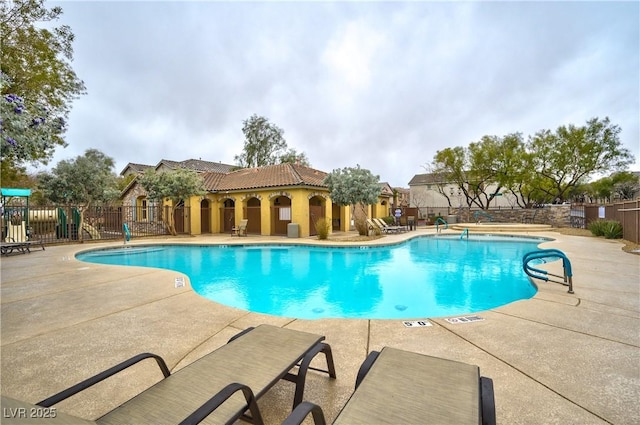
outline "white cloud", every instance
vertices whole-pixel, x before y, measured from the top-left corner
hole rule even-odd
[[[395,186],[403,186],[430,161],[437,150],[452,146],[465,146],[487,134],[503,135],[518,130],[526,135],[570,123],[581,125],[594,116],[608,116],[623,129],[622,141],[639,159],[640,79],[638,3],[542,2],[372,2],[257,2],[128,2],[62,2],[63,20],[76,34],[74,68],[87,85],[89,94],[74,102],[67,137],[69,147],[56,153],[55,161],[81,154],[92,146],[115,158],[119,172],[128,161],[154,164],[162,158],[180,160],[194,157],[230,163],[243,148],[242,121],[256,112],[284,129],[288,145],[306,153],[313,165],[326,171],[359,163]]]

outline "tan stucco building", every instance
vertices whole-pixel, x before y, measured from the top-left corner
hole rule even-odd
[[[349,206],[340,206],[331,201],[328,188],[323,182],[328,173],[316,169],[296,164],[287,163],[275,165],[235,170],[209,171],[200,171],[207,194],[183,201],[188,215],[184,219],[188,222],[190,234],[231,233],[233,227],[243,219],[248,219],[247,234],[285,236],[290,233],[289,223],[294,223],[299,237],[316,235],[315,222],[323,217],[329,220],[333,231],[346,231],[352,229],[351,211]],[[134,181],[125,190],[122,196],[123,204],[135,206],[134,213],[127,219],[135,225],[143,221],[152,221],[156,219],[151,212],[153,207],[141,186]],[[388,184],[382,184],[378,203],[367,208],[369,217],[383,217],[389,214],[389,203],[393,193]],[[169,164],[179,167],[181,163],[164,160],[155,168],[160,171]],[[202,169],[207,164],[199,164]]]

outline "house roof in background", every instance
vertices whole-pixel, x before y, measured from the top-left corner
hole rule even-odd
[[[177,169],[181,168],[190,169],[199,172],[208,172],[227,173],[238,167],[236,165],[224,164],[220,162],[214,162],[197,159],[190,159],[178,162],[176,161],[163,159],[154,167],[157,169],[162,165],[163,165],[171,169]]]
[[[409,186],[418,185],[434,184],[443,183],[441,178],[438,174],[431,173],[427,174],[418,174],[414,176],[408,184]]]
[[[145,170],[150,168],[154,168],[154,166],[150,165],[141,164],[133,163],[128,163],[120,173],[120,175],[125,175],[128,169],[133,173],[137,173],[136,174],[144,172]]]
[[[381,195],[388,196],[393,196],[393,190],[389,183],[387,182],[382,182],[380,183],[379,183],[381,187]]]

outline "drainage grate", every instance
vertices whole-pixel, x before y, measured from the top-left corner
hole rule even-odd
[[[462,323],[467,323],[486,320],[485,319],[479,316],[462,316],[464,317],[449,318],[445,319],[447,322],[455,324]]]

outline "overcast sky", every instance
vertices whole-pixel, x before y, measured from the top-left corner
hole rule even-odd
[[[70,25],[75,35],[73,68],[86,85],[89,93],[74,102],[67,135],[68,148],[59,148],[51,164],[80,155],[88,148],[96,148],[115,159],[118,174],[129,162],[156,165],[162,158],[179,161],[194,158],[232,164],[243,148],[242,121],[257,113],[283,129],[288,146],[306,154],[314,168],[326,171],[359,164],[392,185],[405,187],[413,176],[424,172],[438,150],[478,141],[482,136],[522,132],[526,137],[538,131],[569,124],[583,125],[592,117],[608,118],[622,128],[621,141],[638,159],[633,168],[640,171],[640,115],[639,2],[581,2],[191,2],[64,2],[47,4],[63,6],[63,15],[59,23]]]

